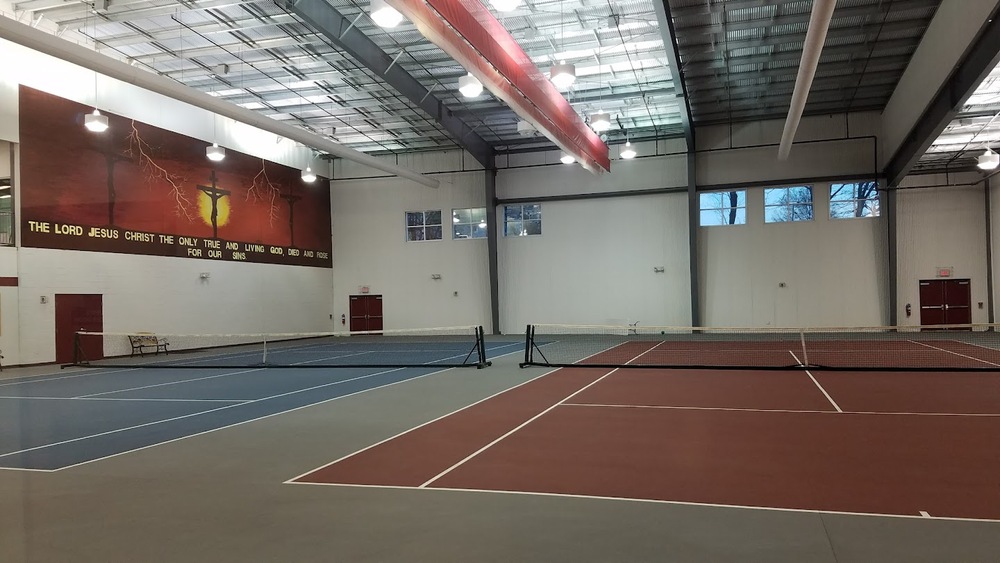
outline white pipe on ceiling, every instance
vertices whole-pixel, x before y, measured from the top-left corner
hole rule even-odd
[[[779,161],[787,159],[808,98],[809,93],[818,65],[831,19],[836,5],[836,0],[814,0],[811,15],[789,110],[786,119],[778,153]]]
[[[283,123],[255,112],[216,98],[168,78],[142,70],[18,22],[0,15],[0,37],[28,48],[80,66],[101,74],[192,105],[208,111],[258,128],[339,157],[434,188],[440,187],[439,181],[406,168],[395,165],[294,126]]]

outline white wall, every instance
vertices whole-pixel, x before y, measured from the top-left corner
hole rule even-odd
[[[766,182],[808,178],[873,176],[881,159],[874,137],[880,134],[880,118],[876,112],[808,116],[802,119],[789,158],[784,161],[778,160],[777,155],[784,122],[779,120],[701,127],[697,131],[697,182],[699,186],[708,186],[750,182]]]
[[[885,224],[882,218],[830,219],[829,214],[829,183],[815,183],[813,187],[814,219],[810,221],[764,224],[764,188],[747,189],[747,225],[699,227],[699,267],[703,290],[700,296],[703,325],[729,327],[795,327],[880,326],[886,323],[887,272],[884,267],[886,256]]]
[[[341,315],[349,315],[349,295],[359,293],[360,286],[369,286],[371,294],[382,294],[385,329],[391,329],[470,325],[483,325],[488,331],[492,323],[491,316],[488,250],[486,239],[451,239],[451,209],[486,207],[485,172],[468,172],[434,176],[442,182],[439,188],[430,188],[397,178],[382,178],[332,181],[331,196],[333,222],[334,312],[339,328]],[[406,242],[405,237],[405,211],[442,210],[443,232],[441,241]],[[431,280],[432,274],[441,274],[441,280]]]
[[[898,259],[898,325],[919,325],[919,280],[935,278],[937,267],[954,267],[953,278],[971,280],[972,306],[972,322],[987,323],[988,316],[985,304],[987,300],[985,192],[981,183],[970,187],[956,186],[913,189],[901,189],[898,193],[898,226],[897,237]],[[957,178],[934,175],[907,178],[900,184],[904,188],[919,185],[936,185],[979,181],[979,173]],[[912,305],[912,316],[907,319],[904,309],[907,303]],[[978,308],[978,302],[983,302],[983,309]]]
[[[54,326],[54,295],[58,293],[96,293],[103,294],[105,331],[145,330],[168,333],[312,331],[333,330],[332,272],[327,268],[314,268],[28,248],[0,248],[0,276],[19,277],[18,288],[0,288],[0,345],[7,365],[55,361]],[[298,168],[311,159],[310,150],[262,131],[94,73],[0,40],[0,139],[17,141],[18,84],[22,84],[206,141],[217,140],[221,146]],[[20,185],[15,169],[15,202],[19,201],[21,191],[32,187]],[[319,163],[312,165],[319,172],[329,174]],[[207,281],[200,280],[201,271],[211,273]]]
[[[690,326],[690,279],[689,275],[687,197],[684,192],[630,197],[542,202],[542,235],[499,238],[498,251],[502,333],[522,332],[527,323],[616,324],[639,321],[644,326]],[[593,177],[575,164],[502,170],[497,174],[497,189],[500,199],[674,187],[686,185],[685,157],[669,156],[614,162],[611,173]],[[496,213],[502,235],[503,206]],[[654,273],[654,267],[665,267],[665,273]]]

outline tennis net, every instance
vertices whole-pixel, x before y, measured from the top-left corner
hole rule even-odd
[[[936,326],[762,329],[738,328],[607,326],[553,325],[535,324],[527,327],[523,365],[556,367],[585,366],[611,368],[778,369],[939,371],[1000,370],[1000,325],[983,324]]]
[[[409,367],[485,367],[489,365],[482,326],[464,326],[422,329],[386,330],[375,332],[320,332],[253,334],[175,334],[140,332],[123,333],[103,332],[77,332],[75,336],[73,366],[111,366],[135,368],[236,368],[259,367],[309,368],[354,367],[398,368]]]

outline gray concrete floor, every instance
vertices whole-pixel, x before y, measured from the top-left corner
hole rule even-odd
[[[287,479],[543,373],[544,369],[518,369],[516,355],[498,359],[487,370],[454,370],[53,473],[0,471],[0,562],[282,561],[416,562],[485,561],[865,561],[1000,561],[1000,524],[755,510],[548,496],[283,484]],[[16,375],[16,370],[4,369],[4,378]]]

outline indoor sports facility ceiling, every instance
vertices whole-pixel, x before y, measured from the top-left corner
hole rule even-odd
[[[295,5],[319,2],[345,20],[396,67],[405,71],[469,130],[497,152],[550,149],[555,146],[542,136],[518,133],[519,116],[487,91],[471,99],[458,93],[458,81],[467,71],[405,20],[392,30],[377,26],[369,15],[369,0],[96,0],[0,0],[10,6],[5,14],[138,67],[165,76],[226,101],[300,127],[363,152],[385,154],[464,147],[466,142],[420,106],[420,101],[388,83],[381,71],[355,56],[361,45],[339,45],[336,35],[314,27],[299,16]],[[633,139],[684,137],[688,102],[694,125],[728,123],[786,117],[812,8],[812,0],[524,0],[512,11],[498,12],[489,0],[482,0],[541,70],[563,60],[576,65],[577,81],[561,92],[585,121],[597,110],[611,114],[612,128],[604,135],[610,145]],[[883,109],[941,0],[838,0],[805,114]],[[670,60],[678,58],[685,87],[678,89]],[[664,13],[672,16],[673,30],[663,29]]]
[[[975,168],[978,158],[989,147],[995,150],[1000,149],[1000,83],[1000,67],[998,65],[980,85],[954,118],[929,148],[914,167],[913,171],[936,172],[955,170],[967,170]]]

